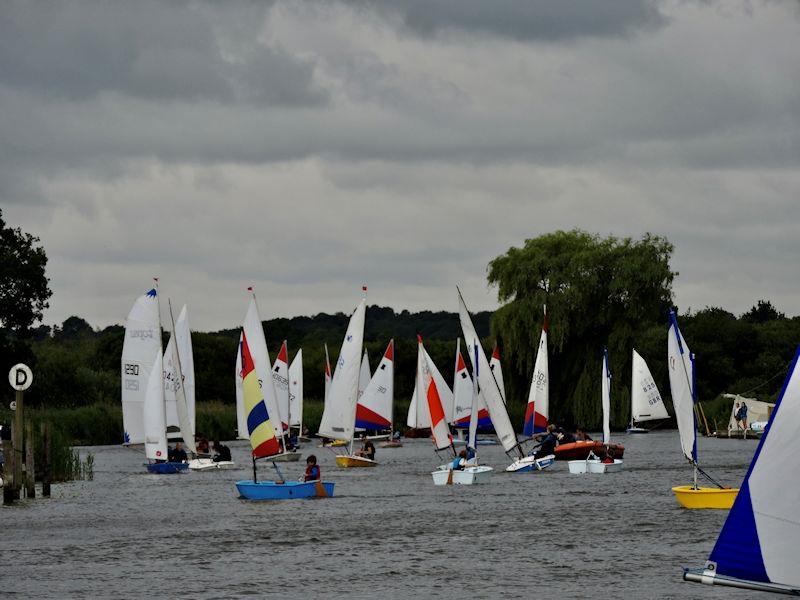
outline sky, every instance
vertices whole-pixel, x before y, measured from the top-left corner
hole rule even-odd
[[[159,276],[162,296],[189,307],[192,326],[200,331],[236,327],[246,311],[248,285],[256,288],[262,319],[352,310],[367,283],[370,303],[410,310],[457,310],[456,284],[461,286],[471,311],[497,308],[497,293],[486,282],[487,262],[527,239],[559,229],[579,228],[605,236],[665,235],[674,245],[675,302],[681,311],[719,305],[739,315],[764,297],[788,315],[800,315],[800,4],[796,1],[676,1],[346,0],[195,2],[67,2],[4,2],[0,10],[0,202],[5,221],[39,237],[47,253],[53,296],[43,322],[53,324],[78,314],[97,327],[123,322],[134,299]]]

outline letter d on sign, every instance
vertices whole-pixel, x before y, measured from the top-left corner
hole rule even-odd
[[[11,368],[9,375],[9,382],[12,388],[17,391],[25,391],[31,386],[33,378],[30,368],[24,364],[20,363]]]

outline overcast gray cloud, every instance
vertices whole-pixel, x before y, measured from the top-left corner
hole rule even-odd
[[[770,298],[785,312],[800,314],[797,285],[800,165],[800,24],[796,2],[675,2],[548,3],[346,2],[6,3],[0,11],[0,197],[6,220],[41,236],[51,260],[54,295],[47,323],[78,313],[97,325],[122,321],[133,298],[159,274],[164,292],[191,304],[194,323],[201,328],[230,327],[242,317],[245,287],[255,283],[265,317],[352,309],[362,282],[370,283],[370,301],[400,308],[454,309],[454,284],[460,283],[474,309],[496,306],[484,277],[487,261],[527,238],[559,228],[638,236],[647,231],[665,235],[675,244],[676,300],[680,308],[721,305],[740,313],[761,298]]]
[[[525,3],[514,0],[495,0],[488,2],[481,0],[352,0],[352,5],[366,7],[399,19],[408,29],[421,35],[430,36],[443,32],[458,31],[507,37],[522,41],[535,40],[555,41],[594,36],[601,37],[627,35],[637,31],[650,30],[665,25],[666,19],[652,0],[622,0],[588,3],[582,0],[529,0]]]

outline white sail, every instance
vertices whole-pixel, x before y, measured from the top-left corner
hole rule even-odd
[[[496,433],[503,447],[507,451],[518,445],[517,439],[509,418],[501,393],[482,348],[479,348],[477,369],[478,377],[478,384],[482,395],[485,401]],[[479,339],[475,330],[459,289],[459,314],[463,335],[467,344],[479,343]],[[476,371],[475,357],[471,355],[470,358],[473,363],[473,371]]]
[[[350,319],[347,331],[344,338],[330,388],[328,401],[325,407],[318,432],[320,436],[346,441],[352,441],[354,431],[356,406],[358,397],[358,387],[361,364],[366,303],[366,299],[362,299]]]
[[[288,351],[286,339],[284,340],[272,368],[272,375],[277,398],[278,412],[284,430],[288,429],[291,416],[290,413],[290,405]]]
[[[634,349],[632,361],[632,383],[631,390],[632,422],[640,422],[670,418],[654,380],[644,359]]]
[[[694,408],[694,373],[693,358],[679,329],[675,313],[670,311],[670,325],[668,333],[668,370],[672,399],[680,435],[681,445],[685,457],[691,461],[696,462],[697,458],[696,443],[696,426]]]
[[[237,439],[241,439],[245,440],[249,438],[244,402],[242,361],[241,351],[242,341],[242,335],[240,331],[239,342],[237,346],[237,353],[235,367],[235,382],[236,404],[237,426]]]
[[[603,423],[603,444],[610,444],[611,439],[610,430],[610,403],[611,381],[611,375],[608,360],[608,355],[607,350],[604,350],[602,362],[601,387],[602,399]]]
[[[445,416],[436,382],[427,359],[427,355],[420,336],[418,343],[417,390],[423,392],[418,394],[418,412],[427,412],[427,419],[430,424],[433,442],[437,450],[443,449],[452,446],[452,437]]]
[[[146,457],[151,460],[167,460],[166,419],[164,399],[163,376],[163,360],[160,348],[156,350],[152,369],[149,374],[143,406],[144,444]]]
[[[372,375],[370,369],[367,351],[365,348],[362,359],[359,376],[358,391],[358,397],[361,398],[370,382]]]
[[[121,396],[124,431],[124,444],[139,444],[145,441],[143,414],[143,407],[148,383],[154,363],[154,356],[161,347],[159,312],[156,288],[151,290],[136,300],[126,320],[124,341],[121,362]]]
[[[549,374],[547,340],[548,333],[547,316],[545,312],[544,320],[530,387],[523,429],[523,434],[529,436],[546,431],[549,420]]]
[[[436,383],[437,388],[442,406],[446,416],[453,414],[454,398],[453,393],[427,351],[423,348],[426,362]],[[431,426],[427,410],[424,410],[424,404],[420,405],[420,410],[418,410],[417,396],[418,397],[416,382],[415,387],[411,400],[407,417],[407,426],[413,428],[427,428]],[[450,415],[448,422],[453,418]]]
[[[168,427],[175,426],[179,428],[188,450],[196,452],[194,443],[195,431],[195,396],[193,351],[187,309],[184,305],[177,320],[174,324],[174,331],[171,336],[164,352],[164,374],[166,421]]]
[[[469,421],[468,446],[475,452],[477,452],[477,433],[479,417],[479,389],[476,381],[471,381],[472,385],[471,405]],[[477,356],[479,349],[477,343],[473,345],[472,352],[476,364],[479,364],[479,359]]]
[[[302,428],[303,410],[303,378],[302,347],[296,354],[289,368],[289,395],[290,408],[289,412],[291,419],[290,426]]]
[[[499,347],[496,341],[494,346],[491,359],[489,364],[498,386],[504,403],[506,403],[507,399],[502,370]]]
[[[746,476],[709,559],[710,563],[703,574],[703,583],[724,583],[715,577],[731,577],[749,582],[763,583],[792,587],[796,593],[800,587],[800,571],[798,567],[797,546],[800,539],[800,480],[797,476],[797,462],[800,455],[800,438],[797,434],[800,426],[800,369],[798,363],[800,352],[798,347],[782,390]]]
[[[358,401],[356,412],[356,427],[367,430],[380,430],[392,428],[393,409],[394,351],[394,342],[391,340],[375,372]]]
[[[271,372],[271,367],[267,345],[254,294],[253,293],[243,324],[243,330],[246,337],[263,397],[276,436],[279,440],[283,438],[283,431],[280,418],[275,417],[281,414],[278,408],[277,396]]]
[[[460,336],[457,340],[456,358],[453,390],[454,402],[452,414],[449,418],[449,422],[455,425],[463,426],[469,422],[473,400],[473,383],[460,350]],[[469,346],[467,346],[465,351],[469,352]]]
[[[325,343],[325,357],[326,361],[325,366],[325,373],[324,404],[327,405],[329,393],[330,386],[332,379],[332,375],[328,351],[327,343]]]
[[[183,363],[183,358],[179,353],[174,333],[170,339],[164,355],[163,364],[164,378],[163,376],[166,426],[177,425],[187,450],[196,454],[193,423],[190,417],[184,385],[185,377],[182,371]],[[172,412],[173,423],[170,420],[170,409]]]

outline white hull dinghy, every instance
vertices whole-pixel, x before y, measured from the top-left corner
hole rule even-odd
[[[555,456],[553,454],[538,458],[531,456],[527,456],[517,460],[510,465],[504,470],[507,472],[525,472],[540,471],[552,465],[555,461]]]
[[[431,472],[434,484],[438,486],[451,484],[458,485],[468,485],[489,483],[494,468],[487,466],[481,465],[479,466],[467,467],[462,470],[457,469],[455,470],[448,468]]]
[[[622,471],[623,461],[615,458],[612,463],[605,463],[598,458],[593,456],[584,460],[578,460],[568,461],[568,465],[570,473],[575,474],[602,474]]]
[[[188,461],[188,469],[196,471],[225,470],[235,468],[236,464],[232,461],[215,461],[210,458],[199,458]]]

